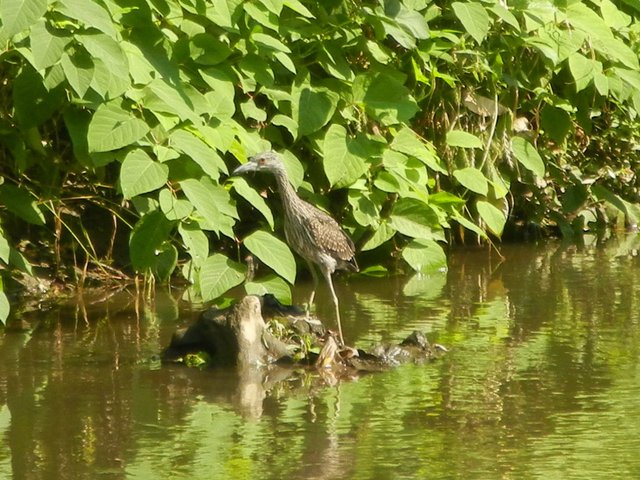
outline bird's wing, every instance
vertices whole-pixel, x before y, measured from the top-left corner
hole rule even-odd
[[[313,243],[337,259],[349,262],[353,257],[355,253],[355,248],[353,242],[334,219],[319,210],[309,222],[309,232],[313,240]]]

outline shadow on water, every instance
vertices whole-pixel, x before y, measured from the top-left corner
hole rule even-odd
[[[0,477],[26,479],[173,478],[640,478],[640,410],[637,403],[640,393],[640,260],[637,255],[638,236],[579,246],[556,244],[502,246],[502,257],[485,249],[463,249],[451,254],[449,272],[425,277],[372,279],[353,277],[336,281],[343,311],[345,335],[363,348],[377,342],[397,342],[416,329],[449,348],[448,355],[434,363],[404,367],[321,388],[306,375],[291,375],[291,371],[241,372],[225,369],[196,370],[176,365],[160,365],[156,358],[175,330],[195,318],[197,308],[179,300],[180,293],[159,292],[154,303],[142,305],[127,291],[101,302],[91,298],[49,309],[24,312],[19,317],[31,329],[4,333],[0,346],[0,430],[5,448],[0,449]],[[325,292],[320,291],[318,315],[331,321],[331,307]],[[297,298],[307,298],[308,286],[304,285],[294,292]]]

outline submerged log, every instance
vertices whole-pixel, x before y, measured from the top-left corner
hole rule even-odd
[[[164,361],[183,361],[193,354],[204,353],[207,365],[238,365],[241,369],[272,364],[306,365],[324,370],[329,369],[348,371],[380,371],[408,362],[424,362],[437,357],[441,351],[432,347],[422,333],[414,332],[398,345],[378,345],[367,351],[339,344],[336,334],[326,329],[318,319],[308,317],[300,308],[281,305],[271,294],[262,297],[246,296],[232,308],[224,310],[212,309],[205,311],[194,324],[175,333],[170,344],[162,355]],[[271,319],[266,323],[264,316]]]

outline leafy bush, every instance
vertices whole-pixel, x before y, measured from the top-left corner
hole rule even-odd
[[[271,148],[282,151],[290,177],[301,195],[331,211],[351,234],[373,273],[390,257],[402,257],[412,269],[423,273],[447,265],[441,243],[465,238],[464,231],[484,241],[502,236],[506,225],[558,226],[564,235],[623,216],[629,224],[637,218],[636,118],[640,95],[636,9],[634,2],[617,6],[610,1],[561,5],[550,2],[434,2],[415,0],[305,2],[299,0],[213,1],[143,0],[5,0],[0,4],[2,92],[0,110],[2,237],[0,259],[11,267],[29,272],[33,265],[46,268],[65,280],[83,281],[92,275],[112,276],[129,262],[134,272],[166,282],[177,268],[206,301],[245,281],[244,248],[274,271],[244,283],[250,293],[271,291],[287,301],[296,272],[293,256],[276,234],[282,213],[242,178],[228,178],[229,170],[252,154]],[[0,314],[6,315],[5,296]]]

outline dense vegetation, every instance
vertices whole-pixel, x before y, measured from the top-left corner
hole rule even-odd
[[[248,251],[269,267],[244,284],[248,292],[272,291],[285,301],[297,273],[294,258],[277,233],[281,217],[278,203],[258,192],[273,189],[269,178],[228,178],[229,171],[256,152],[271,148],[283,153],[290,176],[301,195],[331,212],[354,237],[365,272],[376,273],[393,266],[388,259],[403,258],[407,267],[423,273],[446,266],[444,242],[499,239],[507,229],[557,230],[565,236],[596,226],[635,224],[638,215],[637,130],[640,96],[638,3],[633,0],[580,2],[454,2],[418,0],[389,1],[215,0],[204,2],[185,0],[3,0],[0,4],[0,94],[1,216],[0,255],[8,278],[26,280],[43,274],[67,284],[139,274],[152,283],[181,275],[204,300],[215,299],[247,278],[243,259]],[[6,316],[9,302],[2,296],[0,314]]]

